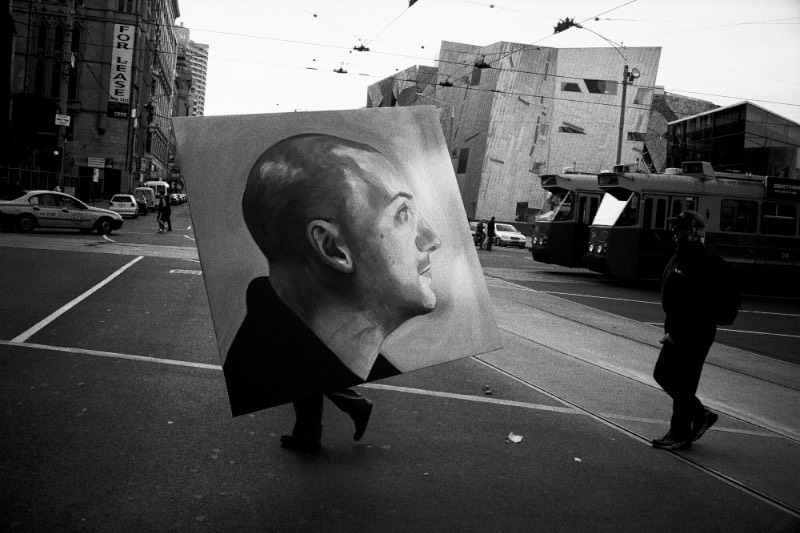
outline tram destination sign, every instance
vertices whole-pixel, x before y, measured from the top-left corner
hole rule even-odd
[[[800,180],[798,179],[778,178],[769,176],[766,182],[766,197],[770,199],[800,201]]]

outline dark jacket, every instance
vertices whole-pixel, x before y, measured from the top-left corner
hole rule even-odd
[[[171,216],[171,207],[169,199],[166,195],[159,200],[158,211],[162,218],[167,218]]]
[[[339,359],[276,294],[267,277],[258,277],[250,283],[247,293],[247,314],[227,354],[223,368],[233,415],[236,416],[292,401],[305,395],[322,393],[356,385],[365,382],[347,368]],[[380,354],[366,381],[385,378],[401,373]]]
[[[692,343],[698,345],[710,346],[713,342],[716,334],[716,321],[714,300],[716,296],[716,284],[719,266],[718,259],[700,243],[693,243],[681,252],[674,255],[666,267],[662,280],[662,305],[666,314],[665,325],[665,333],[669,335],[676,344]]]

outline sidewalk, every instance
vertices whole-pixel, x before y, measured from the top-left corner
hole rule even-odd
[[[491,276],[491,269],[487,269],[487,280],[497,322],[503,332],[504,349],[479,357],[483,361],[554,395],[564,402],[598,416],[644,440],[660,437],[666,431],[671,413],[671,401],[652,378],[652,371],[659,352],[661,329],[519,286]],[[723,475],[747,484],[769,496],[800,510],[800,480],[796,473],[800,455],[800,367],[715,343],[709,354],[697,394],[704,403],[721,415],[719,423],[692,449],[681,454]]]

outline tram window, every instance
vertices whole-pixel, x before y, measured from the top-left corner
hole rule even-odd
[[[573,204],[574,194],[571,192],[563,193],[548,193],[543,205],[535,220],[544,222],[551,221],[559,221],[572,220],[574,215],[573,210]]]
[[[646,198],[644,204],[643,229],[650,229],[651,225],[653,209],[653,198]]]
[[[633,193],[625,207],[625,208],[617,221],[616,226],[633,226],[638,223],[639,215],[640,197],[638,193]]]
[[[656,199],[656,211],[654,223],[654,229],[664,229],[666,224],[666,219],[667,199]]]
[[[721,203],[720,222],[720,228],[723,231],[736,232],[755,233],[757,225],[758,205],[756,201],[742,200],[723,199]]]
[[[580,207],[579,210],[579,222],[587,225],[591,224],[597,211],[599,200],[596,196],[581,196],[579,200]]]
[[[671,214],[672,218],[673,217],[677,216],[679,213],[683,211],[682,204],[683,206],[683,204],[682,200],[676,199],[677,200],[673,200]]]
[[[770,202],[762,202],[761,221],[761,233],[775,235],[794,235],[797,224],[797,207],[793,205]]]
[[[612,195],[607,193],[604,196],[592,224],[604,226],[631,226],[636,225],[638,221],[638,217],[640,198],[637,193],[633,193],[628,200],[619,200]]]

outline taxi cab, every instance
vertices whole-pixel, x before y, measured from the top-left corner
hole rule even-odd
[[[101,234],[107,234],[122,227],[123,221],[119,214],[109,210],[89,206],[71,195],[54,191],[42,190],[25,191],[15,199],[0,201],[0,217],[3,227],[15,228],[20,231],[26,232],[31,231],[35,228],[48,228],[77,229],[84,233],[88,233],[94,230]]]

